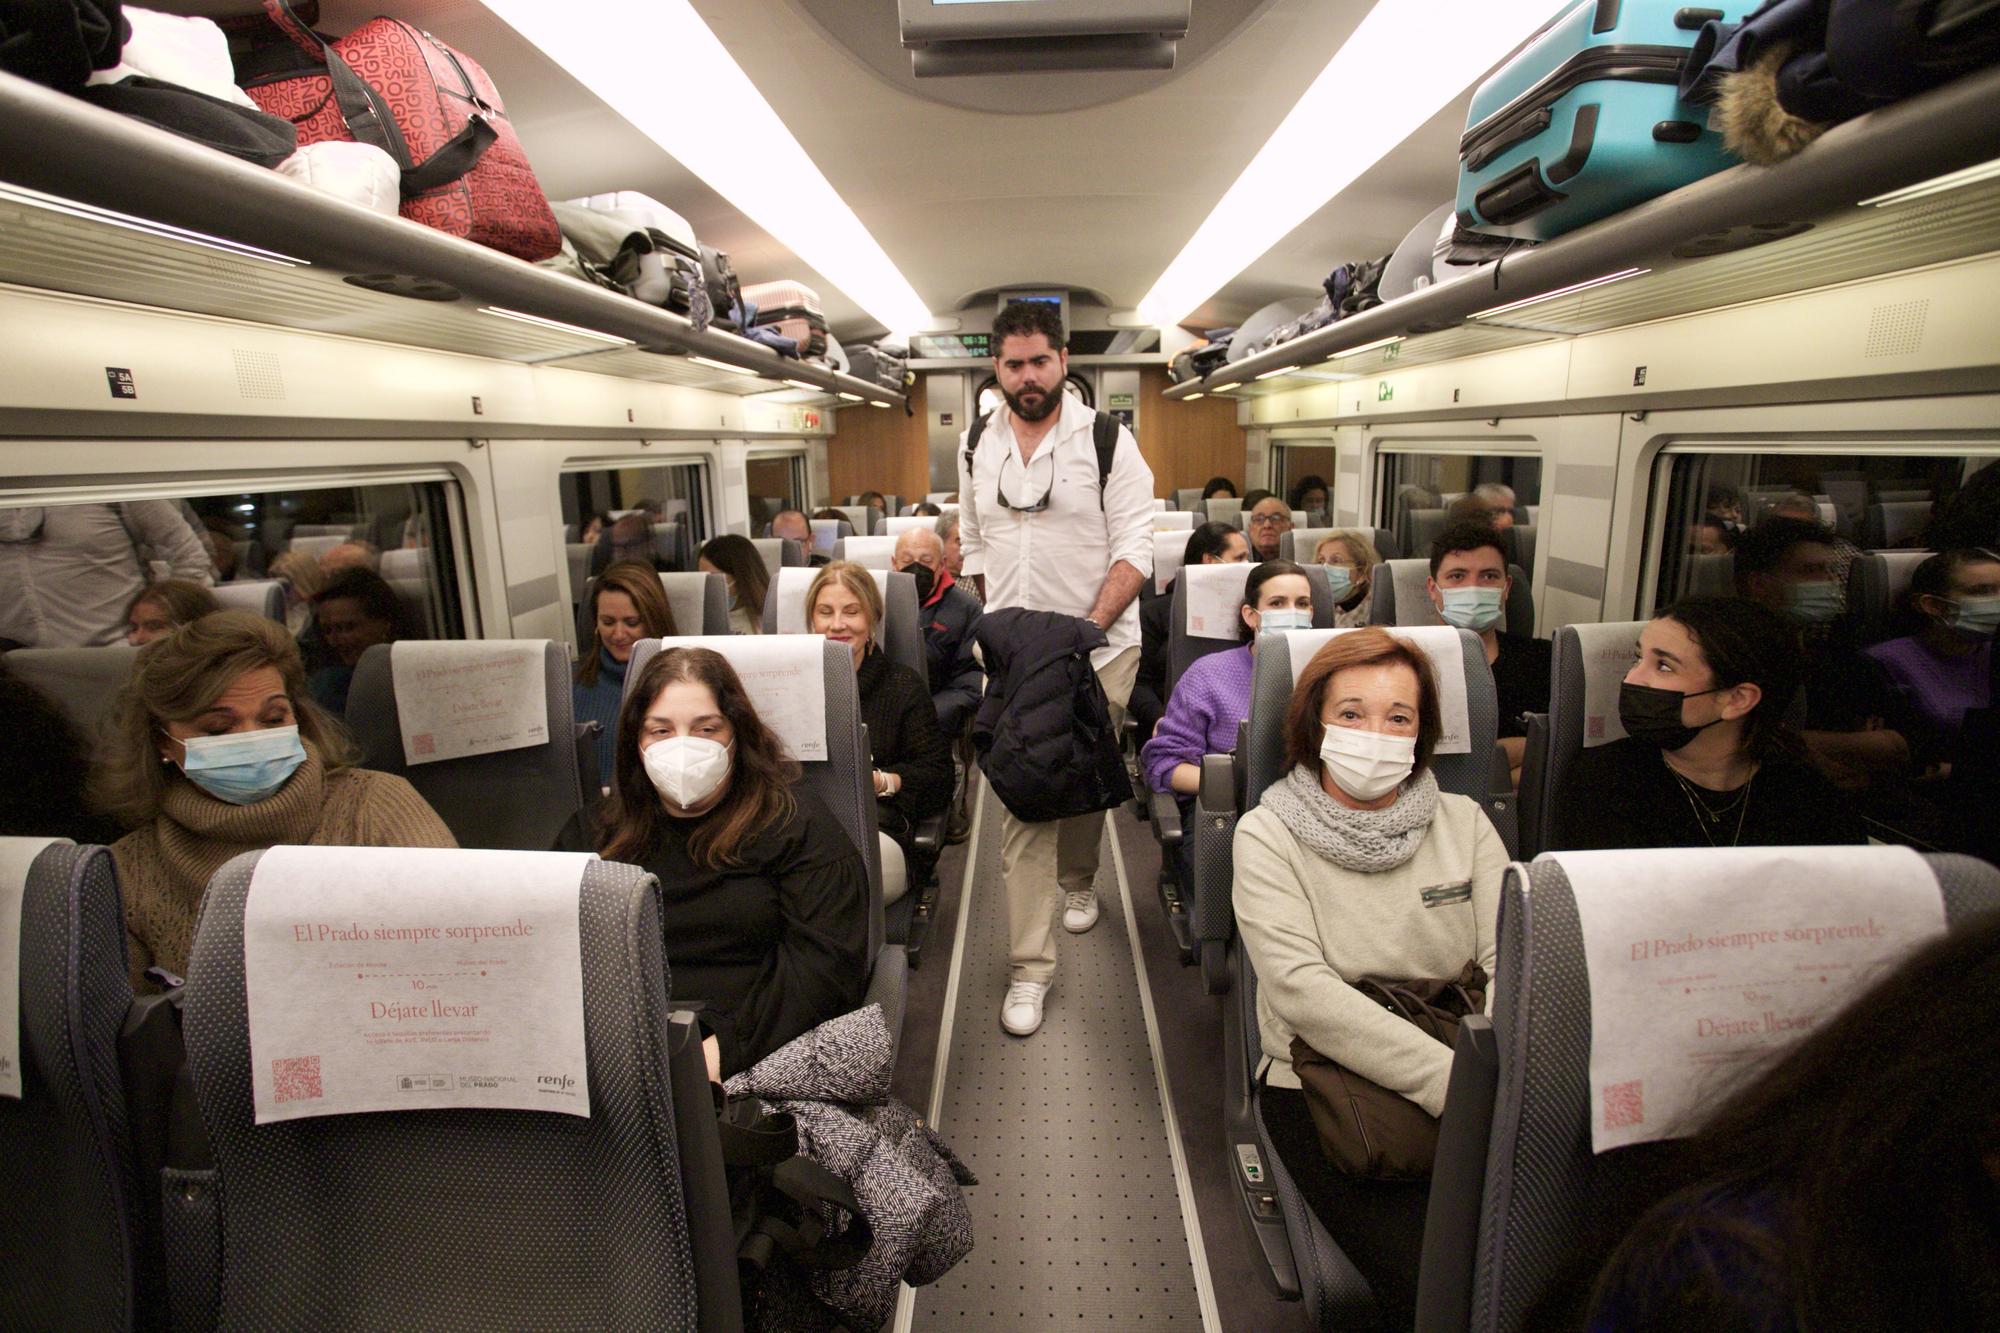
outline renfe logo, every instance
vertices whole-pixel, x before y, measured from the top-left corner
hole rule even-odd
[[[541,1075],[537,1077],[538,1090],[567,1094],[575,1085],[574,1077],[566,1075]]]

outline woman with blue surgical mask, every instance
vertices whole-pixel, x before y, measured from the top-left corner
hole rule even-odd
[[[1283,636],[1287,630],[1312,628],[1313,591],[1304,569],[1292,561],[1269,561],[1252,568],[1245,581],[1240,647],[1203,656],[1192,662],[1174,686],[1165,711],[1140,754],[1141,769],[1151,790],[1175,796],[1185,834],[1175,850],[1184,890],[1191,890],[1194,801],[1204,754],[1234,752],[1239,724],[1247,716],[1255,653],[1260,643],[1285,651]]]
[[[1261,1115],[1273,1146],[1305,1200],[1374,1290],[1382,1328],[1411,1328],[1428,1190],[1429,1162],[1400,1162],[1398,1171],[1370,1174],[1325,1152],[1298,1062],[1322,1057],[1412,1103],[1410,1119],[1441,1116],[1453,1051],[1373,997],[1362,981],[1405,983],[1462,980],[1477,993],[1495,969],[1495,921],[1507,850],[1477,800],[1441,791],[1430,765],[1443,728],[1437,686],[1426,654],[1386,630],[1370,627],[1336,635],[1299,672],[1283,728],[1286,773],[1265,789],[1239,823],[1233,843],[1235,917],[1256,976]]]
[[[827,808],[799,783],[799,768],[760,717],[728,660],[708,648],[674,648],[651,657],[629,685],[619,716],[611,795],[599,816],[581,812],[560,832],[556,850],[590,852],[638,866],[658,876],[675,1002],[699,1001],[711,1077],[725,1079],[812,1028],[859,1006],[868,976],[868,878],[860,853]]]
[[[141,654],[119,699],[112,733],[96,779],[96,803],[133,830],[111,846],[126,911],[129,963],[136,989],[154,989],[148,968],[183,974],[202,897],[214,872],[240,853],[282,844],[455,847],[453,835],[403,777],[353,767],[358,757],[342,727],[311,701],[297,647],[282,624],[249,612],[225,610],[202,617],[155,641]]]
[[[1447,527],[1432,544],[1427,592],[1438,615],[1445,623],[1479,634],[1493,676],[1499,710],[1498,742],[1508,764],[1512,783],[1518,788],[1525,751],[1525,714],[1548,711],[1552,653],[1550,642],[1504,629],[1511,579],[1499,533],[1483,522],[1462,522]]]
[[[1988,708],[1992,701],[1992,653],[1996,627],[2000,627],[2000,554],[1984,549],[1959,549],[1933,555],[1916,567],[1902,599],[1913,632],[1865,649],[1905,706],[1898,714],[1905,718],[1913,758],[1925,768],[1950,762],[1956,748],[1966,710]]]
[[[1335,605],[1335,628],[1354,628],[1369,624],[1372,579],[1382,559],[1369,536],[1358,530],[1341,530],[1329,534],[1319,542],[1312,558],[1325,570]]]

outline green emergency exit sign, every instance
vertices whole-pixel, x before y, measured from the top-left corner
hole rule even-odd
[[[1129,393],[1113,393],[1108,396],[1108,409],[1132,409],[1136,407],[1136,395]]]

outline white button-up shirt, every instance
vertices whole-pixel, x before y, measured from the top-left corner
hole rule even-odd
[[[127,603],[147,584],[147,560],[157,559],[169,564],[172,577],[207,585],[214,581],[208,552],[174,502],[146,500],[116,504],[90,503],[0,510],[0,638],[34,647],[98,647],[124,641]]]
[[[960,532],[965,574],[984,574],[987,609],[1014,607],[1085,617],[1093,609],[1110,568],[1121,559],[1145,577],[1152,569],[1153,476],[1129,430],[1121,425],[1111,468],[1100,493],[1093,410],[1066,394],[1058,420],[1024,465],[1006,407],[998,408],[985,430],[968,474],[961,435],[959,454]],[[1093,666],[1101,668],[1114,654],[1141,643],[1136,597],[1107,630],[1109,646],[1093,654]],[[1049,506],[1036,513],[1020,513],[1018,507],[1036,504],[1047,493]],[[998,501],[1003,487],[1009,504],[1018,508],[1003,508]]]

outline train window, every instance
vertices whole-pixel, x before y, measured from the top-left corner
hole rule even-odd
[[[1540,515],[1541,458],[1535,455],[1479,453],[1429,453],[1385,451],[1380,455],[1377,524],[1393,532],[1402,550],[1411,557],[1426,555],[1431,541],[1448,521],[1448,509],[1456,500],[1483,487],[1482,497],[1489,499],[1489,507],[1506,505],[1509,492],[1514,525],[1532,529]]]
[[[806,456],[800,453],[751,455],[746,461],[746,476],[752,533],[762,535],[776,514],[789,508],[806,509],[809,497]]]
[[[1811,518],[1829,527],[1849,550],[1930,550],[1932,520],[1973,473],[1994,460],[1992,454],[1913,453],[1903,446],[1866,452],[1816,452],[1808,448],[1756,453],[1677,447],[1661,455],[1655,473],[1653,524],[1648,538],[1656,573],[1645,585],[1652,599],[1642,613],[1688,594],[1731,590],[1729,554],[1740,532],[1770,514]]]
[[[217,602],[280,614],[299,641],[316,695],[325,687],[344,696],[345,672],[369,645],[401,638],[463,638],[468,633],[453,518],[456,489],[445,480],[369,485],[313,486],[218,494],[122,496],[115,492],[67,503],[0,508],[0,646],[70,648],[122,643],[174,621],[176,603],[162,596],[150,627],[135,604],[143,588],[171,579],[212,586]]]
[[[1306,511],[1317,522],[1332,523],[1335,510],[1335,481],[1338,471],[1338,454],[1333,442],[1300,438],[1287,440],[1273,440],[1270,445],[1271,475],[1281,480],[1277,491],[1287,498],[1294,509]]]
[[[636,533],[635,543],[651,543],[659,537],[654,553],[664,568],[692,569],[695,551],[711,534],[708,464],[704,461],[652,462],[636,466],[582,468],[564,473],[560,481],[560,506],[565,542],[571,546],[596,546],[607,526],[622,521],[635,532],[642,522],[648,531]],[[669,524],[679,525],[669,532],[655,532]]]

